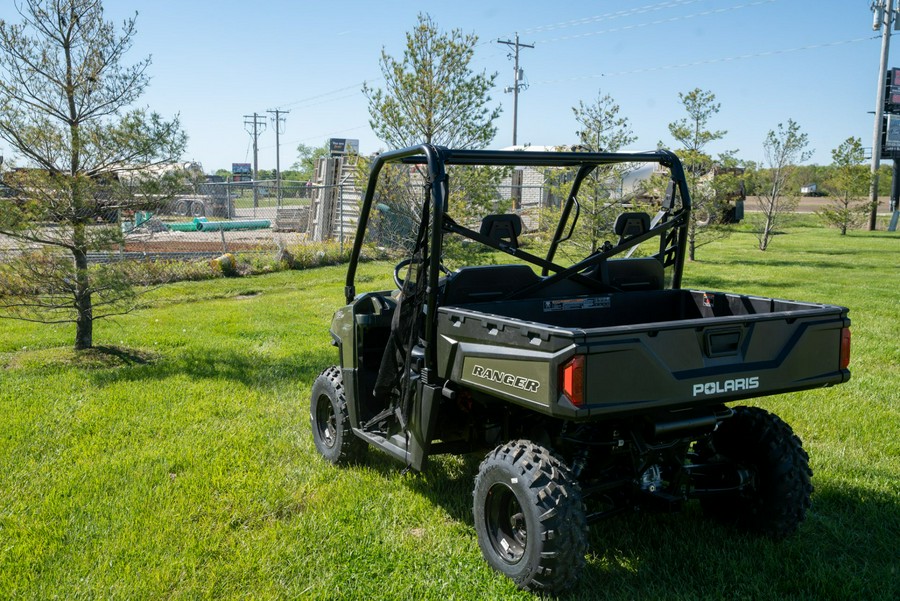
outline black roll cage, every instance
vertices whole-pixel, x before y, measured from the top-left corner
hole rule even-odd
[[[355,298],[355,275],[365,236],[380,171],[389,163],[424,166],[431,202],[431,235],[427,277],[424,342],[426,368],[433,369],[436,364],[432,340],[435,329],[443,238],[444,233],[458,233],[542,267],[544,276],[550,271],[556,272],[543,281],[549,283],[577,275],[581,271],[656,236],[661,236],[660,260],[673,267],[672,289],[680,288],[684,265],[691,200],[682,165],[674,153],[663,149],[638,153],[604,153],[471,150],[450,149],[429,143],[383,153],[374,158],[371,164],[366,192],[361,205],[357,231],[350,257],[345,284],[345,297],[348,304]],[[547,254],[544,259],[490,239],[455,223],[447,214],[449,189],[445,165],[560,167],[578,167]],[[597,166],[622,163],[656,163],[670,170],[671,184],[661,211],[647,232],[624,239],[610,249],[603,250],[567,268],[554,264],[553,259],[560,243],[569,237],[577,219],[577,194],[583,181]],[[574,207],[576,216],[567,235],[566,226]],[[678,189],[681,207],[675,210],[674,188]]]

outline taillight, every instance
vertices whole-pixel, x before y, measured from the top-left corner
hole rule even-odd
[[[560,383],[561,391],[575,406],[582,406],[584,403],[584,355],[576,355],[560,367]]]
[[[851,343],[851,332],[849,328],[843,328],[841,335],[840,369],[847,369],[850,363]]]

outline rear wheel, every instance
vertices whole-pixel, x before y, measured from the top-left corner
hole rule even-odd
[[[543,447],[526,440],[519,440],[502,445],[489,454],[481,464],[474,486],[474,521],[480,547],[486,560],[493,568],[509,577],[521,588],[535,591],[558,592],[574,584],[584,564],[587,547],[587,527],[580,487],[568,468],[559,458]]]
[[[340,368],[333,366],[323,371],[315,380],[312,389],[310,412],[313,437],[316,448],[322,456],[332,464],[344,464],[354,462],[362,458],[367,448],[367,444],[352,433]]]
[[[724,522],[736,525],[746,530],[781,539],[795,532],[803,520],[810,505],[810,496],[813,489],[807,455],[800,440],[786,423],[775,415],[755,407],[736,407],[734,416],[722,422],[713,434],[709,443],[707,460],[727,462],[737,468],[749,471],[750,483],[742,490],[705,498],[701,502],[706,513]]]

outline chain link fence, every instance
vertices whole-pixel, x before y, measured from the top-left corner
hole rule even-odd
[[[96,263],[129,259],[156,259],[187,260],[213,257],[227,253],[274,252],[331,242],[342,252],[353,244],[361,195],[355,184],[320,186],[298,181],[253,181],[200,183],[153,211],[118,211],[118,224],[123,234],[121,243],[105,250],[91,253],[89,259]],[[515,212],[521,216],[526,231],[546,229],[544,209],[559,206],[560,201],[551,187],[543,185],[489,185],[478,194],[484,213]],[[403,248],[419,220],[419,209],[424,191],[421,185],[410,185],[404,194],[405,208],[377,194],[373,205],[371,231],[373,243],[389,252]],[[35,250],[40,246],[0,236],[0,257]],[[451,197],[465,207],[469,202],[466,191],[452,190]],[[96,229],[117,225],[98,222]],[[56,228],[57,224],[49,223],[43,227]]]
[[[347,186],[316,186],[304,182],[286,181],[257,181],[230,183],[209,183],[196,186],[196,193],[177,197],[160,210],[153,212],[138,211],[120,215],[120,224],[125,238],[120,253],[168,254],[203,254],[266,251],[309,243],[316,220],[314,205],[324,197],[342,199],[348,191]],[[318,243],[331,236],[319,236]]]
[[[161,210],[154,212],[138,211],[120,215],[120,223],[124,236],[124,244],[113,252],[121,254],[213,254],[270,250],[326,241],[336,242],[343,247],[352,244],[358,212],[360,194],[354,185],[318,186],[303,182],[249,182],[200,184],[197,193],[178,197]],[[496,189],[497,200],[522,215],[527,230],[540,228],[540,209],[555,199],[544,186],[501,186]],[[375,210],[386,222],[396,218],[383,203],[375,202]],[[326,204],[330,215],[323,215],[321,207]]]

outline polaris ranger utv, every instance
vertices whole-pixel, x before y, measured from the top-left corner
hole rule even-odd
[[[487,563],[527,590],[558,591],[572,585],[585,563],[588,523],[636,507],[671,511],[696,498],[709,516],[774,538],[792,534],[806,515],[812,489],[807,454],[787,423],[760,408],[729,405],[743,399],[839,384],[849,379],[850,324],[844,307],[681,288],[691,201],[679,158],[667,151],[627,154],[453,150],[428,144],[380,154],[372,163],[346,279],[346,305],[336,312],[330,329],[341,364],[325,369],[312,386],[311,423],[316,448],[335,465],[358,460],[370,444],[418,471],[432,454],[487,452],[474,482],[474,525]],[[519,246],[524,220],[515,213],[486,215],[479,221],[449,214],[450,178],[468,165],[496,171],[521,166],[570,172],[570,187],[559,208],[559,221],[542,257]],[[580,260],[555,258],[570,238],[580,214],[579,189],[594,170],[623,165],[649,165],[668,174],[668,186],[656,216],[623,208],[615,223],[612,239]],[[393,270],[397,290],[358,293],[355,278],[368,228],[375,228],[376,190],[390,165],[420,187],[411,251]],[[451,271],[444,267],[445,242],[451,235],[490,251],[469,256],[509,257],[507,264],[465,265]]]

